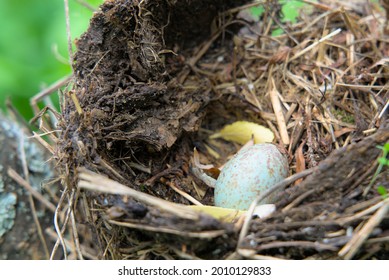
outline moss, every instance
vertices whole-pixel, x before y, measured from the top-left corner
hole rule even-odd
[[[9,230],[13,227],[16,214],[15,207],[17,201],[17,197],[15,193],[0,193],[0,237],[1,237]]]
[[[32,187],[39,191],[43,181],[54,176],[51,165],[47,163],[47,156],[41,146],[32,139],[27,136],[20,127],[0,114],[0,206],[0,238],[14,227],[19,216],[28,221],[30,217],[30,209],[29,204],[26,199],[26,192],[24,188],[15,183],[7,174],[8,168],[13,168],[18,174],[23,174],[21,155],[25,155],[25,160],[28,166],[29,178],[29,182]],[[0,241],[0,250],[2,245]]]
[[[355,123],[355,119],[353,115],[343,110],[337,109],[332,109],[332,113],[333,113],[335,117],[343,122],[351,124],[353,124]]]

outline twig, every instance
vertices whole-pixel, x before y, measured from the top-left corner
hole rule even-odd
[[[295,207],[299,204],[305,199],[312,194],[315,193],[315,189],[310,189],[312,190],[309,190],[298,197],[289,204],[282,209],[282,212],[286,212]]]
[[[54,214],[54,226],[58,237],[56,242],[53,248],[50,258],[51,261],[54,257],[59,245],[60,242],[61,244],[63,249],[64,257],[65,261],[67,258],[67,248],[63,237],[63,233],[65,229],[66,225],[68,221],[69,215],[66,216],[65,219],[62,229],[60,229],[58,221],[60,209],[62,207],[62,203],[64,202],[65,197],[68,190],[66,187],[62,194]]]
[[[386,104],[380,113],[378,117],[380,119],[381,119],[385,112],[388,108],[389,104],[389,99],[386,103]]]
[[[346,214],[350,214],[350,215],[362,210],[367,209],[367,208],[377,204],[378,203],[382,201],[382,199],[380,196],[376,196],[372,198],[368,200],[367,200],[354,204],[353,204],[345,209],[344,208],[344,213]],[[355,197],[347,197],[347,199],[352,199]]]
[[[340,83],[336,83],[336,86],[341,86],[349,88],[358,90],[363,91],[369,92],[371,90],[379,90],[383,88],[385,88],[385,86],[380,86],[368,85],[350,84]]]
[[[344,225],[349,223],[350,222],[355,220],[360,219],[365,216],[370,214],[383,206],[384,202],[385,201],[380,201],[374,205],[364,210],[359,212],[352,216],[338,219],[337,222]]]
[[[332,245],[324,244],[318,242],[304,241],[275,241],[277,242],[272,242],[267,244],[261,245],[255,249],[258,251],[276,248],[285,247],[310,248],[311,248],[316,250],[320,252],[325,250],[336,251],[337,247]]]
[[[67,36],[68,44],[68,49],[70,66],[73,68],[73,57],[72,42],[70,26],[70,20],[69,9],[69,5],[68,0],[64,0],[65,9],[66,25]]]
[[[181,230],[162,227],[161,226],[157,227],[135,223],[125,222],[121,222],[113,220],[109,220],[109,223],[121,226],[132,228],[154,232],[167,233],[176,235],[180,236],[205,239],[214,238],[223,235],[225,232],[225,230],[217,230],[198,232],[186,232]]]
[[[314,155],[314,146],[312,134],[312,123],[311,106],[309,103],[309,96],[307,99],[305,113],[305,119],[306,127],[308,152],[309,160],[309,166],[314,167],[318,165]]]
[[[325,41],[338,34],[342,31],[339,27],[338,29],[337,29],[329,34],[323,37],[319,40],[310,45],[293,56],[289,61],[289,62],[294,60],[301,56],[312,49],[319,44]]]
[[[34,131],[32,132],[33,134],[32,138],[35,138],[41,145],[47,149],[50,153],[51,154],[53,155],[55,152],[53,147],[49,144],[38,134]]]
[[[45,206],[48,209],[54,213],[55,213],[56,209],[56,207],[51,203],[41,194],[37,191],[24,179],[13,169],[10,166],[7,171],[7,174],[16,182],[23,187]]]
[[[77,254],[79,259],[82,260],[84,259],[83,256],[81,249],[78,233],[77,228],[77,226],[73,209],[72,210],[70,213],[70,217],[72,226],[73,236],[75,244]],[[77,205],[78,196],[76,196],[75,203],[73,204]],[[79,194],[79,189],[77,189],[77,194]],[[75,192],[74,188],[71,192]],[[69,201],[71,201],[70,199],[69,197]],[[72,206],[71,208],[73,208]]]
[[[275,257],[258,254],[256,254],[256,250],[244,249],[238,249],[237,252],[240,256],[242,256],[246,258],[257,260],[283,260],[285,259],[277,258]]]
[[[178,188],[177,187],[173,181],[170,182],[168,181],[164,183],[169,186],[171,188],[176,192],[191,202],[195,205],[203,206],[203,204],[187,193],[183,191]]]
[[[96,11],[96,8],[92,6],[92,5],[87,2],[83,0],[76,0],[78,3],[91,11],[94,12]]]
[[[197,63],[204,55],[212,45],[215,40],[219,37],[222,32],[220,30],[214,34],[200,49],[189,61],[188,63],[191,68],[195,67],[195,66]]]
[[[30,104],[33,109],[35,114],[38,114],[39,110],[39,108],[37,108],[37,102],[46,96],[57,90],[65,85],[70,82],[73,76],[72,75],[68,75],[57,81],[53,84],[51,85],[47,88],[43,90],[30,99]]]
[[[276,190],[284,188],[295,181],[299,179],[307,176],[313,173],[317,168],[312,168],[303,171],[299,173],[293,175],[287,178],[275,185],[271,188],[255,199],[250,206],[249,210],[247,212],[245,221],[240,232],[238,241],[237,245],[237,249],[239,248],[243,240],[247,234],[249,230],[249,226],[255,209],[259,202],[266,198]]]
[[[81,245],[82,254],[87,258],[91,260],[97,260],[96,255],[97,255],[96,252],[92,251],[93,250],[89,247],[86,247]],[[58,237],[55,231],[50,228],[46,228],[45,232],[52,240],[56,240]],[[64,240],[67,247],[71,247],[71,244],[69,240],[65,239]]]
[[[176,168],[168,168],[160,172],[153,176],[144,183],[147,186],[152,186],[156,181],[161,179],[165,176],[173,175],[177,175],[182,174],[181,170],[180,170]],[[147,173],[151,174],[151,171]]]
[[[366,240],[366,242],[364,243],[368,244],[381,243],[385,242],[388,243],[389,241],[389,236],[385,236],[383,237],[379,237],[373,238]]]
[[[124,177],[117,171],[108,163],[107,163],[103,158],[100,162],[101,165],[110,171],[114,175],[119,179],[123,181],[125,181]]]
[[[131,188],[125,186],[104,176],[92,172],[86,169],[81,168],[79,176],[80,180],[78,184],[79,187],[87,190],[120,195],[126,195],[130,196],[139,201],[149,205],[154,206],[167,212],[173,214],[182,218],[187,219],[195,220],[199,219],[199,213],[185,206],[166,201],[162,199],[152,196],[148,194],[137,191]]]
[[[289,145],[290,142],[285,120],[280,101],[278,95],[279,94],[275,85],[275,83],[273,78],[271,75],[270,80],[270,96],[277,122],[282,141],[284,145]]]
[[[34,221],[36,225],[39,237],[42,244],[47,260],[49,257],[49,253],[46,241],[43,234],[41,225],[40,224],[36,211],[36,209],[32,194],[31,192],[28,192],[28,197],[31,209],[31,211]],[[21,154],[21,158],[23,169],[24,176],[26,179],[26,183],[29,182],[29,173],[26,159],[25,148],[25,138],[23,133],[20,139]]]
[[[191,255],[180,250],[179,250],[176,248],[172,246],[169,246],[170,249],[182,259],[191,260],[202,260],[201,258],[194,256],[196,255]]]
[[[350,30],[355,38],[359,39],[358,33],[356,31],[354,27],[354,23],[351,19],[348,14],[343,7],[340,8],[340,13],[345,23],[348,30]]]
[[[379,225],[389,211],[389,199],[385,199],[382,204],[382,205],[376,212],[361,229],[359,232],[355,234],[347,244],[339,251],[338,255],[347,259],[352,259],[369,236],[370,234],[377,225]]]
[[[239,12],[239,11],[247,9],[254,7],[255,7],[266,4],[266,1],[262,0],[256,0],[255,2],[242,5],[238,7],[232,8],[224,12],[224,13],[228,15]]]

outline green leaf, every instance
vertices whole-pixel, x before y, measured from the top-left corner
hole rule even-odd
[[[263,13],[264,12],[264,8],[261,6],[257,6],[259,7],[252,7],[250,10],[251,14],[254,18],[257,22],[258,21],[260,17]]]
[[[389,142],[385,143],[383,147],[383,151],[389,153]]]
[[[383,186],[381,185],[377,187],[377,192],[381,195],[383,199],[386,199],[388,196],[388,192],[386,188]]]
[[[383,157],[379,157],[377,160],[380,165],[389,165],[389,160]]]

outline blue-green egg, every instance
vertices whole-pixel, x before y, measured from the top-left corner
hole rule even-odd
[[[257,144],[243,149],[236,154],[233,158],[228,161],[222,170],[216,182],[215,189],[215,206],[243,210],[247,210],[254,199],[288,176],[289,170],[287,159],[281,153],[275,145],[271,144]],[[281,190],[275,192],[260,203],[267,204],[274,203],[277,195]]]

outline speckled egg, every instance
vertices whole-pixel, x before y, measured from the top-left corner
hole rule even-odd
[[[247,210],[254,199],[288,176],[289,169],[287,159],[283,156],[275,145],[271,144],[258,144],[245,148],[240,151],[230,160],[226,164],[222,170],[216,182],[215,189],[215,206],[243,210]],[[274,193],[265,199],[262,204],[274,203],[278,192]]]

